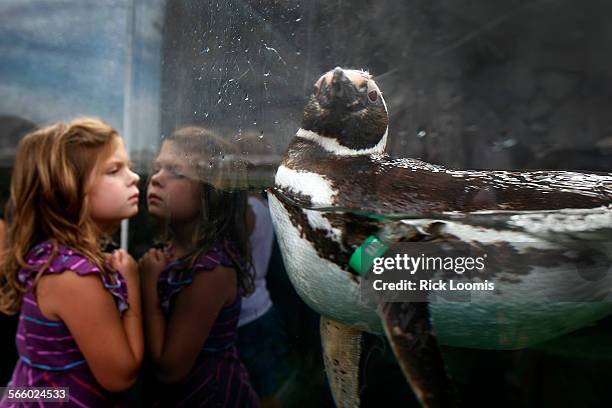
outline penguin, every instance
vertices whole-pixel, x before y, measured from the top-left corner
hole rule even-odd
[[[410,158],[393,158],[385,153],[389,130],[389,114],[382,92],[369,72],[337,67],[322,75],[316,82],[304,108],[303,119],[276,172],[274,188],[268,191],[272,218],[290,280],[303,300],[321,315],[321,331],[325,364],[335,403],[341,407],[359,406],[359,362],[363,331],[387,336],[403,373],[424,407],[453,407],[459,404],[439,351],[439,344],[486,349],[519,349],[563,335],[611,314],[612,274],[598,273],[611,265],[610,251],[584,248],[584,239],[606,243],[612,235],[612,174],[552,171],[456,170]],[[471,291],[469,302],[431,301],[436,291],[428,293],[425,301],[393,302],[363,298],[361,288],[366,279],[349,266],[351,255],[371,236],[384,236],[392,242],[419,242],[433,245],[452,244],[463,249],[487,252],[498,289],[489,292]],[[575,266],[581,262],[597,266],[596,278],[577,275]]]

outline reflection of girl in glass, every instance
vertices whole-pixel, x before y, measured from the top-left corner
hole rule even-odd
[[[138,210],[138,175],[132,172],[122,140],[114,129],[98,119],[77,119],[69,124],[56,124],[29,134],[19,143],[12,179],[8,217],[9,223],[8,250],[0,271],[0,312],[11,313],[21,310],[16,342],[20,357],[8,387],[69,387],[70,406],[129,405],[123,392],[136,381],[144,350],[140,304],[140,291],[137,263],[123,250],[104,255],[101,249],[103,241],[118,228],[121,220],[135,215]]]
[[[227,154],[227,145],[219,138],[202,128],[189,127],[178,130],[164,141],[155,163],[147,194],[149,212],[163,223],[167,242],[163,249],[150,249],[140,261],[143,277],[143,295],[147,344],[157,380],[166,386],[146,387],[148,391],[154,389],[159,392],[159,397],[155,397],[162,406],[192,405],[238,407],[258,406],[257,397],[250,385],[247,373],[239,359],[235,344],[242,295],[251,292],[253,284],[250,269],[248,232],[245,225],[247,200],[246,192],[236,190],[234,177],[239,172]]]

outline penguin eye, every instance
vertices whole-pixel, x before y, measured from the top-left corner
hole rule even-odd
[[[374,82],[370,80],[368,81],[367,82],[367,92],[368,98],[370,102],[376,102],[378,98],[378,92],[379,94],[378,88]]]

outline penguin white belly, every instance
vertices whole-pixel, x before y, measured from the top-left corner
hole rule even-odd
[[[288,213],[282,204],[273,194],[269,194],[269,205],[275,229],[287,272],[292,283],[301,298],[318,313],[331,319],[351,325],[359,327],[363,330],[374,333],[382,334],[382,327],[374,304],[367,304],[360,301],[359,286],[349,273],[341,269],[335,264],[319,257],[312,243],[301,236],[299,230],[292,223]],[[300,210],[306,213],[317,213],[313,210]],[[312,217],[319,214],[311,214]]]

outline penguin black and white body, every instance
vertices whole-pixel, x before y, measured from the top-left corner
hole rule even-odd
[[[322,325],[324,348],[328,354],[359,354],[359,344],[350,338],[361,330],[386,334],[411,385],[425,406],[448,406],[453,400],[436,344],[491,349],[516,349],[545,341],[589,324],[612,312],[612,284],[612,273],[590,281],[579,274],[570,266],[581,261],[582,252],[574,253],[558,242],[564,236],[609,234],[612,223],[612,175],[561,171],[500,171],[454,170],[412,159],[393,159],[384,153],[388,135],[388,112],[382,93],[370,75],[361,71],[342,69],[338,67],[322,76],[317,82],[304,110],[302,126],[297,132],[276,174],[275,189],[269,192],[270,206],[280,246],[291,281],[304,301],[323,316]],[[393,228],[403,241],[451,242],[476,247],[499,259],[495,264],[497,289],[490,293],[472,291],[469,303],[444,302],[372,304],[361,299],[359,285],[362,278],[348,267],[349,257],[367,238]],[[337,405],[352,406],[359,402],[346,395],[346,380],[334,380],[335,367],[329,355],[325,362],[332,383],[342,384],[334,392]],[[372,215],[407,214],[407,219],[383,226]],[[349,363],[341,372],[349,372],[355,365]],[[344,350],[333,342],[347,345]]]

